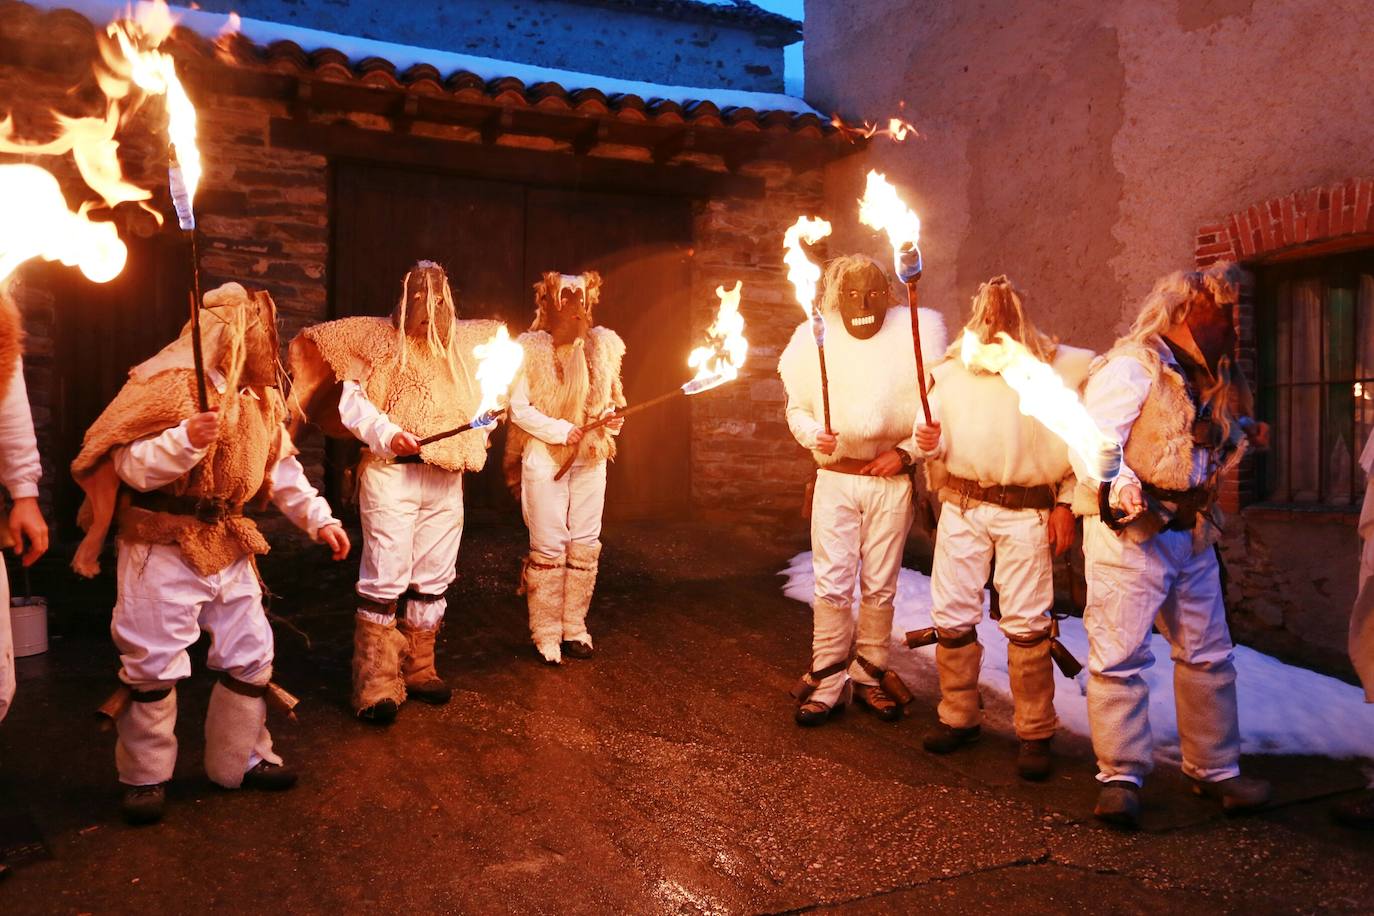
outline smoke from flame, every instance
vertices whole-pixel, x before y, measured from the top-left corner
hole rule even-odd
[[[733,288],[728,291],[723,285],[716,288],[720,303],[716,319],[707,331],[708,345],[694,349],[688,359],[688,366],[697,370],[695,377],[682,388],[689,394],[698,393],[736,379],[748,353],[748,342],[744,335],[744,321],[739,309],[743,281],[737,280]]]
[[[523,361],[524,352],[521,346],[511,338],[505,325],[501,325],[489,342],[475,346],[473,352],[478,361],[476,375],[481,391],[481,400],[476,413],[479,417],[500,407]]]
[[[859,219],[865,225],[887,234],[893,251],[895,268],[900,271],[901,254],[903,250],[916,247],[920,239],[921,223],[917,214],[906,206],[899,196],[895,187],[881,173],[871,169],[867,175],[865,194],[859,201]]]
[[[1049,365],[1035,358],[1026,347],[1003,332],[998,334],[996,343],[982,344],[975,333],[965,330],[961,344],[961,360],[965,366],[999,374],[1018,395],[1021,413],[1037,420],[1066,443],[1097,481],[1111,481],[1120,473],[1121,448],[1119,443],[1102,433],[1076,394]]]

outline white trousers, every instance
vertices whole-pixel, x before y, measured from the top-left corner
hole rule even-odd
[[[847,657],[852,644],[872,664],[886,668],[894,603],[903,550],[913,517],[911,480],[908,476],[878,477],[862,476],[818,469],[812,504],[811,534],[815,588],[812,671],[821,669]],[[847,676],[870,685],[874,680],[855,661],[848,670],[822,680],[811,698],[831,706],[841,693]],[[856,640],[852,607],[857,583],[861,598]]]
[[[1050,611],[1053,604],[1053,565],[1048,539],[1047,511],[1030,509],[1016,510],[984,503],[973,503],[961,511],[957,503],[944,503],[937,528],[931,581],[932,621],[939,630],[966,631],[974,628],[983,618],[985,589],[991,562],[996,556],[994,583],[999,592],[1002,617],[999,627],[1008,637],[1035,637],[1049,631],[1051,624]]]
[[[521,500],[524,519],[529,531],[531,554],[547,560],[563,557],[572,542],[591,548],[599,545],[606,490],[607,461],[575,462],[562,480],[553,480],[559,467],[543,449],[528,449],[522,460]]]
[[[1163,531],[1140,544],[1114,533],[1095,516],[1085,519],[1085,570],[1088,590],[1084,621],[1090,643],[1088,698],[1089,721],[1101,782],[1120,780],[1141,784],[1153,765],[1153,745],[1148,712],[1148,687],[1142,675],[1155,661],[1150,647],[1151,629],[1155,625],[1171,645],[1183,772],[1200,781],[1219,781],[1239,774],[1240,746],[1232,643],[1226,621],[1217,559],[1211,547],[1195,554],[1190,532]]]
[[[0,562],[0,723],[4,720],[12,704],[16,688],[15,662],[10,614],[10,595],[7,571]]]
[[[192,669],[187,651],[205,630],[211,637],[207,666],[249,684],[262,685],[270,681],[274,651],[273,634],[263,609],[261,589],[251,559],[244,556],[216,574],[201,577],[184,562],[178,547],[119,542],[117,596],[110,629],[121,660],[120,680],[138,690],[153,690],[189,676]]]
[[[407,622],[420,629],[437,629],[447,607],[443,595],[456,576],[456,563],[464,523],[462,474],[420,463],[404,464],[368,461],[361,471],[359,500],[363,534],[363,547],[357,591],[363,599],[389,604],[408,591],[431,597],[407,601]]]

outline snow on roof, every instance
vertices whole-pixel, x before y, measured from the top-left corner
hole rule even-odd
[[[776,111],[822,116],[801,98],[777,93],[666,85],[558,69],[364,38],[243,17],[238,22],[240,35],[256,44],[266,46],[279,41],[293,42],[308,52],[329,48],[338,50],[355,63],[374,56],[391,62],[399,71],[418,64],[429,64],[446,75],[465,70],[487,80],[513,76],[528,85],[548,81],[558,83],[571,92],[581,89],[597,89],[609,95],[632,94],[647,100],[666,99],[685,105],[699,101],[709,101],[721,108],[749,108],[759,112]],[[34,7],[50,10],[71,8],[96,23],[106,23],[126,14],[129,4],[123,0],[24,0]],[[180,25],[211,40],[228,27],[230,15],[169,6]]]

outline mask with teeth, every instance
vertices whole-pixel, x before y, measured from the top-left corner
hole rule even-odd
[[[881,330],[887,310],[892,303],[892,294],[887,274],[871,259],[863,258],[854,260],[838,277],[838,311],[845,330],[853,337],[860,340],[872,338]]]

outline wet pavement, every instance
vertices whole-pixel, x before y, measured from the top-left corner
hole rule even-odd
[[[272,722],[279,750],[304,772],[300,786],[285,795],[219,791],[203,776],[201,723],[211,681],[201,671],[181,689],[181,753],[164,823],[131,829],[118,818],[112,734],[98,730],[91,712],[111,689],[116,657],[106,635],[110,583],[48,585],[54,608],[51,652],[21,662],[18,706],[0,729],[0,850],[9,842],[14,873],[0,884],[2,913],[364,912],[540,913],[1005,912],[1033,913],[1374,912],[1374,835],[1345,831],[1328,820],[1329,803],[1363,782],[1356,766],[1318,759],[1261,757],[1246,763],[1276,780],[1280,800],[1273,811],[1233,820],[1188,794],[1177,772],[1159,771],[1146,791],[1146,830],[1128,835],[1095,824],[1089,813],[1095,790],[1086,742],[1062,738],[1057,775],[1043,786],[1021,783],[1014,775],[1008,708],[990,701],[990,732],[978,746],[946,759],[922,753],[919,738],[934,721],[934,673],[900,664],[917,697],[904,722],[886,725],[856,710],[818,730],[795,728],[787,692],[809,658],[809,611],[782,596],[777,572],[804,542],[759,542],[700,525],[610,525],[591,622],[598,655],[553,669],[539,663],[527,641],[523,600],[513,594],[523,531],[488,527],[468,533],[440,647],[441,670],[457,688],[450,706],[406,705],[394,726],[382,729],[356,722],[347,708],[352,565],[332,566],[318,552],[280,551],[263,564],[277,601],[278,681],[302,698],[298,723]]]

